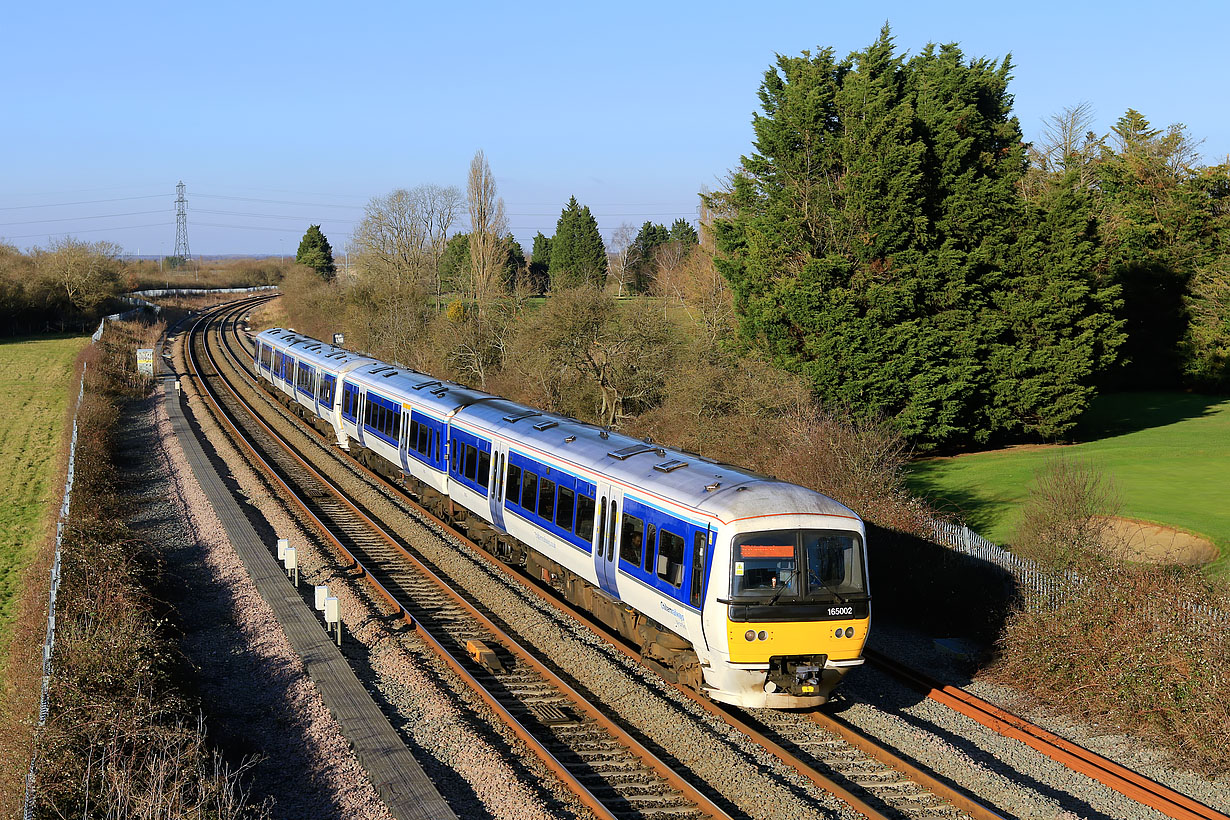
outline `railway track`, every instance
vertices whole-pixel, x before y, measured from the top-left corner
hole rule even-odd
[[[333,483],[292,452],[236,391],[215,384],[222,375],[204,339],[208,316],[190,330],[188,356],[193,373],[220,417],[251,457],[333,546],[339,558],[371,585],[374,590],[504,722],[590,811],[602,818],[729,818],[728,814],[533,656],[400,545],[396,538],[346,498]],[[479,644],[489,653],[474,651]]]
[[[1063,738],[959,688],[943,684],[880,653],[868,649],[865,654],[870,662],[935,701],[1002,735],[1016,739],[1056,761],[1176,820],[1230,820],[1228,816],[1193,799]]]
[[[752,740],[814,785],[840,799],[865,816],[875,818],[973,818],[977,820],[993,820],[1001,815],[864,737],[828,726],[822,729],[810,721],[781,722],[773,712],[766,716],[767,726],[739,709],[727,709],[683,688],[682,693],[705,710]],[[639,662],[637,650],[544,588],[471,543],[473,551],[492,566],[516,579],[518,584],[553,607],[563,609],[624,654]],[[345,463],[413,507],[416,514],[460,540],[469,542],[464,535],[405,497],[396,486],[347,459]],[[229,334],[219,335],[236,371],[248,375],[251,362],[251,343],[240,334],[232,321]],[[306,428],[327,446],[326,438]]]

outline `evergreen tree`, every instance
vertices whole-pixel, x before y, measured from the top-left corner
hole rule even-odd
[[[296,253],[296,262],[312,268],[326,280],[332,280],[336,274],[336,268],[330,244],[318,225],[310,225],[303,237]]]
[[[549,271],[551,252],[551,238],[537,232],[533,241],[529,271],[531,286],[537,293],[545,293],[549,286]]]
[[[581,207],[575,197],[571,197],[568,204],[563,210],[557,223],[555,235],[551,240],[549,274],[552,290],[558,290],[587,284],[600,288],[604,285],[608,269],[606,251],[595,220],[588,207]]]
[[[686,247],[698,244],[698,235],[696,230],[685,218],[678,218],[672,224],[669,231],[669,239],[673,242],[677,242]]]
[[[646,221],[642,226],[633,241],[629,256],[628,270],[631,275],[631,286],[634,291],[644,293],[649,291],[656,263],[656,250],[670,241],[670,235],[667,229],[662,225]]]
[[[1114,293],[1095,286],[1096,271],[1076,271],[1073,259],[1037,256],[1037,245],[1017,236],[1028,216],[1015,188],[1025,172],[1024,148],[1009,96],[1010,61],[968,60],[955,45],[929,46],[907,62],[896,56],[887,26],[873,45],[838,61],[830,48],[796,57],[780,56],[760,87],[761,112],[754,115],[754,153],[743,158],[729,189],[709,197],[710,205],[733,216],[714,222],[720,269],[732,285],[742,334],[764,346],[781,365],[806,375],[823,398],[894,417],[901,430],[923,446],[975,441],[1027,431],[1048,435],[1067,429],[1089,398],[1093,373],[1113,360],[1117,338],[1098,339],[1092,329],[1113,329]],[[1035,365],[1065,354],[1073,364],[1064,384],[1080,386],[1064,401],[1047,389],[1014,390],[1015,365],[1027,360]],[[1035,333],[1036,325],[1060,299],[1071,299],[1056,326]],[[1039,223],[1030,237],[1072,229]],[[1026,247],[1036,255],[1028,268],[1020,263]],[[994,402],[1011,393],[1010,411]],[[1074,255],[1089,250],[1072,238]]]

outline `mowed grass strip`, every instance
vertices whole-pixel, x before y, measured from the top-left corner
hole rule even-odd
[[[32,559],[47,523],[56,513],[62,488],[56,480],[57,458],[66,423],[66,407],[75,397],[74,361],[89,339],[82,337],[19,340],[0,343],[0,660],[6,655],[12,625],[13,611],[23,571]]]
[[[1211,574],[1230,577],[1230,399],[1188,394],[1144,392],[1098,396],[1078,428],[1079,443],[1065,446],[1028,446],[917,461],[910,466],[908,483],[912,491],[931,500],[939,509],[958,514],[974,529],[996,543],[1011,544],[1022,504],[1036,473],[1048,460],[1060,454],[1087,459],[1112,479],[1121,502],[1120,515],[1186,530],[1211,539],[1220,550],[1220,558],[1208,567]]]

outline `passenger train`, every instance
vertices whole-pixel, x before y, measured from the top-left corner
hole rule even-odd
[[[464,529],[471,539],[506,562],[518,565],[641,647],[642,660],[669,679],[689,686],[718,701],[748,707],[803,708],[824,704],[843,675],[861,663],[870,620],[864,522],[846,506],[811,490],[533,408],[358,354],[285,329],[269,329],[256,336],[255,374],[274,394],[365,465],[402,483],[428,510]]]

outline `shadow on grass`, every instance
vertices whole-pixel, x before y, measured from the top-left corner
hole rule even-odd
[[[950,486],[944,483],[938,465],[943,462],[934,462],[935,467],[929,467],[927,462],[918,462],[912,466],[906,478],[907,489],[913,494],[926,499],[937,512],[963,522],[973,530],[985,534],[1002,516],[1007,502],[972,488]]]
[[[1229,397],[1170,392],[1125,392],[1098,395],[1080,420],[1074,432],[1074,439],[1079,442],[1087,442],[1177,423],[1182,421],[1214,415],[1219,407],[1229,401]]]

